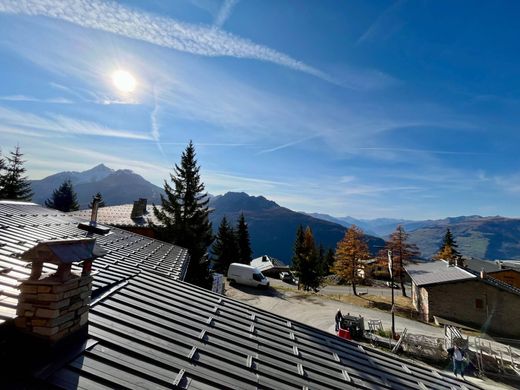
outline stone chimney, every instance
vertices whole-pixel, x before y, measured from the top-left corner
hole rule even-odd
[[[32,263],[32,271],[29,279],[23,281],[20,286],[20,292],[15,321],[16,328],[21,331],[47,341],[52,344],[80,331],[86,329],[92,284],[91,268],[93,260],[103,254],[103,250],[96,246],[94,238],[83,238],[70,240],[42,241],[22,255],[22,259]],[[58,270],[53,274],[41,274],[45,262],[56,264]],[[72,264],[78,262],[84,262],[81,274],[71,271]]]
[[[135,201],[134,202],[133,207],[131,213],[131,218],[140,218],[144,216],[145,213],[146,215],[147,199],[145,198],[140,198],[139,200]]]

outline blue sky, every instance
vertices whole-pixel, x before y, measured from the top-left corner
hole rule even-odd
[[[4,155],[18,143],[25,154],[29,176],[35,180],[61,170],[85,170],[101,162],[113,168],[130,168],[160,186],[190,139],[195,143],[206,189],[213,195],[235,190],[265,196],[291,209],[365,218],[388,217],[419,219],[471,214],[520,216],[520,173],[519,148],[520,100],[520,1],[426,1],[181,0],[175,1],[0,0],[0,144]],[[138,83],[132,93],[121,92],[114,85],[111,75],[119,68],[131,73]]]

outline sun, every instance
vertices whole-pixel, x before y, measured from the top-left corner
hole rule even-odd
[[[136,79],[132,74],[127,71],[119,69],[112,73],[112,80],[115,87],[120,91],[125,93],[129,93],[134,91],[136,87]]]

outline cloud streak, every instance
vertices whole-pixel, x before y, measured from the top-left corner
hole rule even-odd
[[[214,25],[219,28],[221,28],[230,16],[233,9],[235,7],[238,2],[238,0],[224,0],[224,1],[217,14],[215,18]]]
[[[212,57],[217,56],[225,56],[258,60],[269,62],[283,66],[315,76],[328,81],[333,82],[329,75],[288,55],[210,26],[195,25],[178,21],[173,19],[138,11],[110,1],[105,2],[97,0],[2,0],[0,4],[0,12],[14,14],[50,17],[85,27],[112,33],[126,37],[193,54]]]
[[[132,139],[141,140],[152,140],[151,135],[132,132],[124,130],[113,129],[94,122],[72,118],[61,115],[49,114],[43,116],[10,109],[4,107],[0,107],[0,126],[8,128],[21,130],[26,129],[33,131],[38,130],[65,134],[84,135],[89,135]],[[17,131],[21,134],[24,132]]]
[[[0,96],[0,100],[4,101],[21,102],[34,102],[39,103],[62,104],[71,104],[74,102],[68,99],[59,97],[55,98],[48,98],[42,99],[30,96],[22,95],[10,95],[8,96]]]

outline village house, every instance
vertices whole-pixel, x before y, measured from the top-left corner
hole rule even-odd
[[[161,225],[161,222],[155,217],[152,206],[148,205],[146,198],[141,198],[132,204],[127,204],[112,206],[107,206],[99,208],[97,214],[97,221],[102,224],[113,226],[145,236],[155,239],[155,233],[150,224]],[[69,212],[69,215],[85,219],[86,220],[90,218],[91,213],[90,209]]]
[[[520,337],[520,289],[499,280],[484,271],[476,272],[469,268],[463,268],[443,260],[424,263],[407,265],[405,268],[412,280],[412,299],[414,307],[419,313],[422,320],[429,322],[435,320],[439,321],[448,320],[473,327],[487,333],[507,337]]]
[[[250,265],[259,269],[265,276],[279,278],[280,272],[290,272],[290,267],[285,264],[281,261],[273,257],[267,255],[263,255],[250,261]]]
[[[92,217],[86,220],[30,203],[0,201],[0,359],[3,363],[0,367],[3,388],[110,389],[114,388],[195,389],[237,388],[244,389],[307,389],[392,388],[479,389],[474,384],[459,381],[450,374],[359,344],[194,286],[183,281],[190,256],[185,249],[120,229],[101,225]]]
[[[491,277],[517,288],[520,288],[520,268],[517,264],[510,261],[497,260],[493,261],[477,259],[467,259],[465,262],[465,267],[477,272],[484,271]]]

